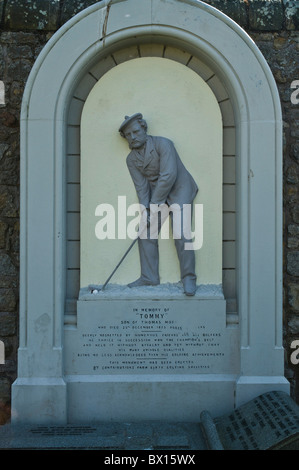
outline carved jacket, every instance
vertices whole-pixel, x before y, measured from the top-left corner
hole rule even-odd
[[[140,205],[141,204],[148,208],[150,204],[156,204],[158,205],[166,203],[170,206],[172,204],[179,204],[181,208],[186,204],[191,204],[196,195],[198,188],[193,178],[183,164],[176,150],[172,141],[164,137],[148,136],[145,146],[145,152],[143,158],[135,148],[129,154],[126,161],[129,171],[135,186]]]

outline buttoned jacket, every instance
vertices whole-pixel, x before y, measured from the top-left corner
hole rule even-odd
[[[167,203],[168,205],[177,204],[182,208],[184,204],[190,204],[194,199],[198,190],[197,185],[192,177],[183,164],[176,150],[172,141],[164,137],[152,136],[148,136],[145,146],[145,152],[142,158],[138,151],[134,149],[129,153],[126,160],[129,171],[135,186],[140,205],[141,204],[148,208],[150,204],[162,204]]]

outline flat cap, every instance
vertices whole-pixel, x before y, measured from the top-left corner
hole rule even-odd
[[[121,125],[119,129],[119,132],[122,132],[127,126],[127,125],[131,123],[135,120],[139,119],[143,119],[143,117],[141,113],[136,113],[131,116],[125,116],[125,119]]]

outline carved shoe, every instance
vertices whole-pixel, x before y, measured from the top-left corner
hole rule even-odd
[[[141,277],[140,278],[133,282],[128,284],[128,287],[132,288],[136,287],[147,286],[154,286],[159,285],[159,282],[155,283],[144,279]]]
[[[196,280],[191,278],[187,278],[183,280],[184,289],[184,293],[188,296],[194,296],[196,291]]]

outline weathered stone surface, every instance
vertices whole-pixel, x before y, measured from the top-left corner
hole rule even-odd
[[[294,142],[296,143],[292,144],[291,149],[291,156],[293,156],[295,160],[299,162],[299,142]]]
[[[285,19],[286,29],[291,30],[293,30],[298,29],[299,25],[299,4],[298,0],[283,0],[283,2],[285,10]]]
[[[287,255],[287,272],[292,276],[299,276],[299,251],[292,251],[294,252],[289,252]]]
[[[1,329],[0,333],[1,337],[13,336],[16,332],[16,316],[10,313],[0,313],[0,319]]]
[[[290,166],[287,172],[287,182],[290,184],[298,184],[299,182],[299,169],[298,165],[293,165],[291,166]]]
[[[17,273],[16,269],[11,260],[8,254],[4,253],[0,253],[0,276],[6,275],[9,276],[13,276],[17,274]]]
[[[19,82],[15,81],[13,81],[10,86],[9,93],[10,104],[15,107],[19,109],[20,109],[24,90],[24,86]]]
[[[38,30],[51,31],[57,29],[59,10],[60,4],[59,0],[8,0],[5,7],[4,24],[5,28],[13,30]]]
[[[288,323],[289,332],[291,335],[295,335],[298,334],[299,328],[299,316],[295,315],[293,315],[289,318]]]
[[[1,159],[2,161],[3,156],[8,149],[9,149],[9,145],[6,143],[0,143],[0,161],[2,165]]]
[[[7,402],[9,401],[10,397],[10,383],[8,379],[4,377],[0,377],[0,395],[2,402],[6,403]]]
[[[299,227],[298,225],[290,224],[288,227],[288,233],[291,235],[295,236],[299,236]]]
[[[13,60],[18,59],[32,59],[33,57],[32,48],[28,45],[21,45],[11,44],[13,45],[9,45],[7,49],[7,53]]]
[[[13,256],[13,262],[16,267],[19,267],[19,253],[20,239],[19,241],[20,235],[20,222],[21,221],[17,220],[13,222],[12,222],[9,227],[8,242],[9,249]]]
[[[299,311],[299,284],[290,284],[288,290],[288,299],[289,303],[293,310]]]
[[[248,25],[246,2],[242,0],[209,0],[204,2],[207,3],[218,9],[238,23],[241,27],[247,27]]]
[[[293,249],[298,249],[299,247],[299,240],[298,238],[290,237],[288,238],[288,242],[287,244],[288,248]]]
[[[291,208],[291,213],[293,221],[293,222],[298,223],[299,223],[299,208],[298,206],[294,206],[296,207]]]
[[[250,29],[264,31],[278,31],[282,29],[284,20],[284,17],[281,0],[248,0],[249,8],[249,25]]]
[[[7,217],[19,217],[19,201],[18,188],[11,186],[0,186],[0,216]]]
[[[4,13],[5,0],[0,0],[0,22],[2,18]]]
[[[18,143],[15,142],[11,144],[10,149],[7,149],[5,153],[1,162],[0,184],[19,185],[19,156]]]
[[[25,30],[46,31],[55,31],[63,24],[79,12],[93,4],[99,3],[95,0],[6,0],[8,1],[0,0],[0,15],[3,14],[3,25],[6,30],[19,31]],[[298,0],[205,0],[205,3],[212,5],[230,17],[244,28],[248,27],[252,30],[269,31],[277,31],[281,29],[294,30],[299,28]]]
[[[96,3],[99,3],[95,0],[65,0],[62,5],[61,12],[60,23],[63,24],[66,22],[78,13],[84,9]]]
[[[18,59],[15,59],[11,61],[8,65],[7,69],[9,76],[13,78],[13,80],[17,81],[26,82],[27,79],[32,67],[32,63],[28,59],[22,58]]]
[[[11,385],[11,380],[7,377],[0,377],[0,425],[2,425],[6,423],[10,416],[10,407]]]
[[[299,200],[299,186],[297,185],[287,184],[286,186],[285,193],[285,197],[289,199],[288,200],[290,207],[295,204],[296,206]]]
[[[6,242],[7,238],[6,237],[8,229],[8,225],[4,221],[0,220],[0,249],[2,249],[6,248]]]
[[[4,288],[0,288],[0,311],[8,311],[10,312],[15,310],[17,303],[16,296],[13,290],[12,289]]]

